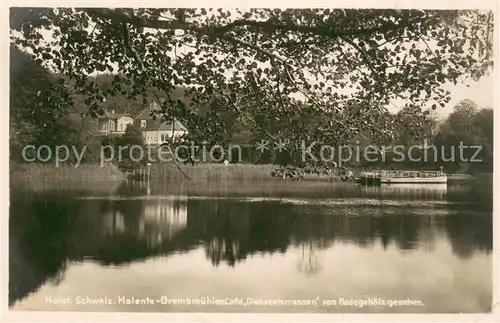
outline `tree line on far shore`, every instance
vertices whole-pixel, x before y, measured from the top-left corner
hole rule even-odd
[[[11,162],[22,162],[21,152],[23,147],[29,144],[54,146],[61,145],[80,147],[87,146],[87,151],[83,162],[94,163],[99,161],[101,145],[111,143],[123,145],[144,144],[139,129],[128,128],[125,135],[117,138],[98,136],[93,133],[96,125],[95,118],[84,114],[84,96],[76,94],[67,95],[65,89],[67,81],[62,77],[51,72],[36,62],[27,54],[12,46],[10,56],[11,61],[10,82],[10,142]],[[426,152],[427,161],[416,162],[408,159],[396,164],[388,154],[376,162],[364,160],[346,162],[345,167],[362,168],[419,168],[437,169],[442,166],[449,172],[465,172],[469,173],[492,172],[493,166],[493,110],[489,108],[481,109],[473,101],[464,100],[456,104],[452,113],[443,121],[427,111],[423,112],[417,107],[406,107],[394,114],[386,112],[379,115],[379,122],[389,129],[387,137],[380,133],[361,132],[352,136],[351,142],[363,147],[369,145],[386,146],[403,145],[407,147],[414,145],[436,145],[438,155],[431,149]],[[279,151],[272,149],[260,152],[253,145],[266,135],[262,131],[271,126],[265,118],[254,118],[261,126],[250,124],[233,112],[226,111],[217,98],[205,105],[198,105],[196,109],[189,109],[182,86],[173,90],[170,97],[177,105],[178,119],[185,122],[190,133],[184,140],[223,146],[242,144],[242,162],[254,164],[266,164],[306,166],[297,152]],[[138,99],[130,99],[125,92],[108,97],[104,105],[107,109],[137,115],[148,103]],[[114,76],[100,74],[97,78],[103,88],[113,83]],[[460,156],[459,145],[480,146],[480,151],[476,154],[477,148],[468,149]],[[312,129],[315,125],[315,119],[322,117],[307,115],[301,122],[309,122]],[[413,159],[423,157],[425,149],[412,151]],[[463,162],[474,157],[482,162]],[[197,119],[192,116],[184,118],[185,114],[197,114]],[[215,128],[213,137],[206,129]],[[203,127],[203,131],[196,130]]]

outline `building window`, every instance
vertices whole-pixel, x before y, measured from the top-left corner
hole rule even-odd
[[[165,134],[161,134],[161,141],[164,142],[166,141]]]
[[[146,120],[141,120],[141,128],[146,128]]]
[[[119,124],[119,131],[122,131],[123,129],[123,124]]]

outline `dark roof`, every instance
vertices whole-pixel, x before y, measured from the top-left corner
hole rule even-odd
[[[153,117],[154,116],[150,115],[151,110],[149,108],[145,108],[147,109],[142,110],[136,117],[135,119],[140,120],[144,120],[153,119]]]
[[[160,125],[161,126],[157,129],[160,130],[164,130],[173,131],[171,130],[178,131],[187,131],[186,127],[180,122],[177,120],[173,121],[175,122],[169,121],[167,121]]]
[[[156,102],[152,102],[148,107],[144,109],[137,115],[135,119],[146,120],[150,119],[148,120],[155,119],[152,117],[154,116],[150,113],[155,111],[159,113],[162,110]]]
[[[124,116],[127,116],[132,118],[132,116],[126,113],[115,113],[107,111],[104,115],[101,115],[97,117],[100,119],[118,119]]]
[[[161,119],[163,118],[157,118],[156,120],[152,121],[148,121],[146,124],[146,128],[141,128],[143,127],[139,128],[144,131],[155,131],[160,130],[173,131],[171,130],[180,131],[187,131],[187,129],[180,121],[176,120],[175,119],[175,124],[170,121],[165,121]]]
[[[187,129],[180,121],[176,120],[174,122],[170,121],[165,121],[164,117],[160,115],[161,109],[157,102],[152,102],[148,107],[144,109],[136,116],[135,120],[148,120],[148,121],[145,129],[141,127],[141,130],[152,131],[159,130],[163,130],[172,131],[173,129],[176,131],[187,131]],[[155,118],[155,114],[150,114],[153,112],[157,112]],[[152,122],[149,120],[154,120]]]
[[[155,119],[157,120],[150,121],[146,123],[146,128],[140,128],[141,130],[150,131],[155,131],[159,129],[159,127],[165,122],[160,118]],[[140,120],[147,120],[143,118],[141,119],[137,119]]]

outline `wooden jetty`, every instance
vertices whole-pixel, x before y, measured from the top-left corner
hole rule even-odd
[[[125,173],[127,179],[136,180],[149,180],[150,176],[150,169],[148,166],[147,168],[143,168],[128,170]]]

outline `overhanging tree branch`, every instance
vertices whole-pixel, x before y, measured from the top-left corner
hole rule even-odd
[[[260,31],[268,32],[283,31],[290,31],[309,34],[331,38],[336,38],[350,36],[369,36],[378,33],[382,33],[390,31],[401,30],[409,26],[424,22],[438,16],[433,16],[425,15],[411,19],[404,20],[398,23],[387,22],[375,27],[341,31],[336,25],[327,24],[316,26],[308,26],[292,24],[277,24],[271,21],[264,21],[246,20],[242,19],[231,22],[223,26],[213,26],[209,25],[201,27],[183,20],[170,20],[148,19],[131,14],[131,15],[125,13],[114,9],[92,8],[86,8],[81,10],[92,16],[124,22],[130,23],[138,27],[164,29],[173,29],[188,30],[210,36],[221,37],[234,28],[246,26],[251,27],[258,27]]]

